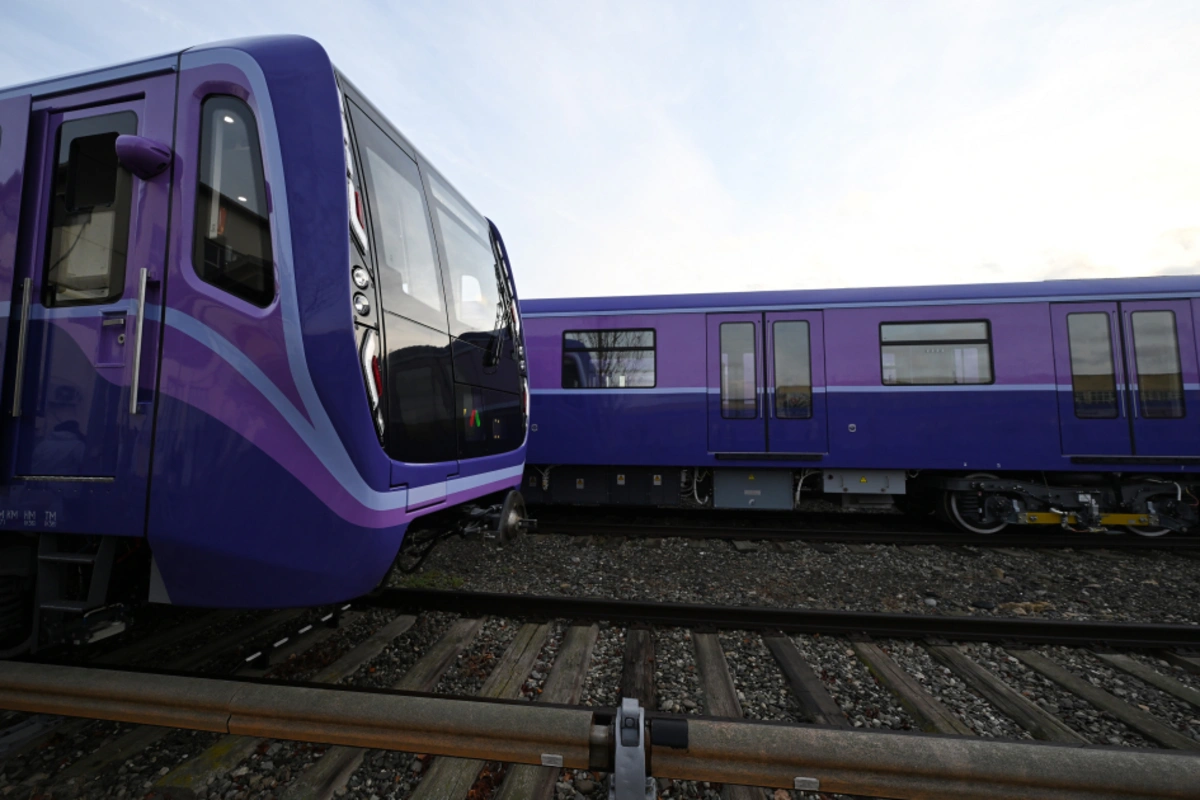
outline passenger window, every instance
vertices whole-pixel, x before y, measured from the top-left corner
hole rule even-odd
[[[1132,313],[1132,326],[1138,386],[1137,391],[1140,413],[1146,418],[1181,418],[1186,416],[1174,311],[1149,311]]]
[[[1082,419],[1106,419],[1118,417],[1118,407],[1110,321],[1108,313],[1075,313],[1067,315],[1068,336],[1072,378],[1072,387],[1075,415]]]
[[[256,121],[248,105],[237,97],[214,95],[205,99],[202,106],[198,190],[195,215],[193,267],[201,279],[257,306],[264,307],[271,303],[276,293],[267,193]]]
[[[123,296],[131,207],[132,176],[118,164],[114,142],[119,134],[136,134],[137,118],[135,112],[127,111],[65,122],[59,127],[43,297],[43,303],[48,307],[110,302]]]
[[[755,326],[752,322],[740,323],[724,323],[720,325],[720,343],[721,359],[720,363],[721,412],[723,418],[753,418],[758,417]]]
[[[501,271],[491,242],[490,231],[486,220],[463,203],[439,178],[431,175],[429,180],[434,201],[435,214],[445,251],[444,255],[449,277],[450,331],[457,338],[472,333],[486,333],[488,340],[503,324],[499,285]],[[486,347],[489,342],[477,342]]]
[[[777,418],[803,419],[812,417],[812,394],[809,327],[808,321],[773,322],[774,375],[775,391],[775,414]]]
[[[562,387],[568,389],[597,389],[652,388],[656,385],[655,342],[655,330],[613,330],[565,331],[563,335],[563,354]]]
[[[379,259],[381,292],[385,310],[442,331],[447,325],[441,279],[434,247],[430,218],[417,163],[357,106],[350,104],[355,131],[362,154],[367,181],[368,202]]]
[[[953,321],[949,322],[883,323],[880,327],[881,353],[881,377],[883,385],[943,385],[988,384],[993,382],[990,329],[988,321]]]

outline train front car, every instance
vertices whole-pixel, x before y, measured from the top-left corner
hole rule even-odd
[[[1200,358],[1200,282],[1196,275],[1039,283],[538,300],[526,303],[534,399],[526,494],[535,503],[763,510],[900,507],[934,514],[968,532],[988,535],[1012,525],[1063,527],[1073,531],[1129,530],[1149,537],[1200,526]]]
[[[81,641],[118,630],[126,605],[147,600],[206,607],[274,607],[316,605],[362,596],[384,579],[414,519],[452,527],[500,519],[504,534],[517,525],[526,423],[524,353],[511,270],[497,228],[476,212],[336,70],[319,44],[296,36],[225,43],[0,93],[0,287],[13,322],[0,332],[7,432],[1,498],[0,649],[9,655],[65,638]]]

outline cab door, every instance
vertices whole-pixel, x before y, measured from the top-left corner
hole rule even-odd
[[[7,341],[5,412],[8,422],[4,528],[68,528],[73,533],[144,535],[151,428],[153,418],[162,296],[161,283],[166,254],[175,76],[163,75],[36,102],[32,105],[28,166],[13,305],[15,321]],[[142,180],[119,163],[115,140],[125,134],[153,141],[162,157],[161,173]]]

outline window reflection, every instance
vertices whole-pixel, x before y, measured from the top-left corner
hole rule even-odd
[[[1170,311],[1147,311],[1132,313],[1132,325],[1138,384],[1137,390],[1140,413],[1147,418],[1181,418],[1185,416],[1184,396],[1174,312]]]
[[[655,330],[618,330],[564,331],[563,339],[562,387],[611,389],[628,388],[653,388],[656,383],[655,358]]]

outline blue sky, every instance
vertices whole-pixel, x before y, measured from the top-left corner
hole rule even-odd
[[[342,69],[505,235],[523,297],[998,281],[1200,272],[1200,2],[981,2],[918,2],[388,2],[84,0],[6,0],[0,23],[0,86],[234,37],[272,33],[306,33],[322,42]]]

